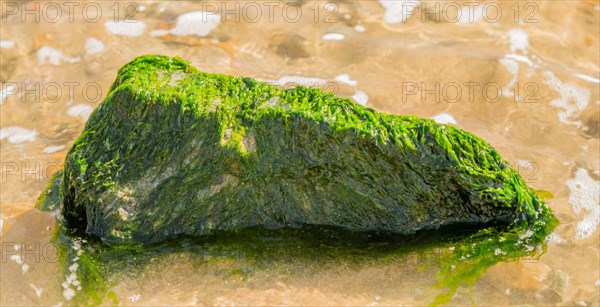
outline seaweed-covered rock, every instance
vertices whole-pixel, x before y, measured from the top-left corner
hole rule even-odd
[[[532,223],[539,213],[546,210],[545,204],[529,189],[516,171],[486,142],[465,131],[416,117],[384,114],[316,89],[300,87],[287,90],[251,79],[203,73],[181,59],[162,56],[142,56],[122,67],[104,102],[92,113],[81,136],[77,138],[67,157],[61,187],[63,216],[69,226],[100,238],[108,245],[157,242],[180,234],[199,235],[254,226],[273,228],[319,225],[335,226],[351,230],[407,233],[461,223],[477,224],[500,222],[510,225]]]

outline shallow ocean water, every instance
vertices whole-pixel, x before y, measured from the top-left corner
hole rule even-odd
[[[599,44],[600,4],[596,1],[504,1],[500,2],[406,1],[334,1],[330,2],[228,1],[179,2],[151,1],[120,3],[105,1],[80,2],[72,7],[44,2],[1,2],[0,39],[0,134],[2,177],[0,222],[2,246],[0,305],[67,305],[78,284],[62,285],[70,279],[58,262],[51,240],[55,227],[53,214],[34,209],[36,199],[59,166],[92,110],[100,103],[116,75],[117,69],[138,55],[156,53],[182,57],[204,71],[251,77],[283,86],[305,85],[319,87],[381,111],[426,117],[470,131],[492,144],[507,160],[515,165],[532,188],[551,192],[552,198],[546,200],[561,223],[548,239],[547,251],[539,259],[500,263],[490,268],[472,287],[460,287],[451,304],[600,305],[600,190],[600,89]],[[175,251],[158,265],[148,264],[142,273],[123,274],[111,288],[122,305],[246,304],[367,305],[429,304],[435,296],[436,267],[411,252],[390,261],[326,262],[322,255],[273,257],[260,267],[244,262],[243,256],[202,262]]]

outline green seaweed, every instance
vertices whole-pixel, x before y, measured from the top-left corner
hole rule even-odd
[[[465,131],[416,117],[385,114],[317,89],[299,87],[285,90],[256,80],[200,72],[181,59],[162,56],[142,56],[121,68],[105,100],[91,115],[82,134],[76,139],[66,159],[62,187],[62,213],[71,228],[100,238],[107,245],[159,242],[180,235],[198,235],[256,226],[274,228],[325,225],[361,231],[386,231],[407,234],[457,223],[484,224],[491,221],[502,221],[511,227],[531,223],[544,203],[525,183],[518,173],[486,142]]]
[[[73,300],[79,304],[118,303],[109,286],[125,274],[140,275],[146,267],[159,265],[172,254],[183,254],[200,265],[217,266],[225,260],[235,260],[239,267],[229,268],[227,275],[249,276],[255,269],[268,269],[275,263],[288,261],[315,262],[317,266],[338,265],[356,266],[392,262],[414,253],[430,253],[442,249],[444,257],[423,261],[422,265],[439,265],[436,288],[442,291],[431,304],[449,303],[460,285],[472,285],[490,266],[502,261],[517,261],[544,253],[544,240],[558,223],[548,207],[491,145],[465,131],[416,117],[384,114],[316,89],[303,88],[283,89],[249,79],[202,73],[179,58],[143,56],[122,67],[104,102],[94,111],[68,154],[63,173],[51,181],[38,206],[53,210],[57,197],[61,206],[60,222],[66,226],[59,236],[67,274],[72,261],[78,261],[77,275],[82,287]]]
[[[53,211],[61,207],[60,187],[63,177],[63,172],[64,171],[60,170],[53,174],[53,175],[48,182],[43,192],[39,196],[36,203],[36,209],[43,211]]]
[[[447,289],[447,292],[438,295],[432,305],[448,304],[460,285],[472,286],[483,274],[490,267],[499,262],[530,261],[539,259],[546,251],[545,239],[558,224],[558,220],[554,217],[547,207],[540,211],[539,219],[530,227],[520,229],[502,230],[491,228],[484,229],[464,238],[453,248],[451,253],[442,259],[438,273],[439,281],[434,285],[439,288]]]
[[[252,228],[197,237],[179,237],[173,240],[145,245],[106,246],[100,242],[83,240],[76,235],[62,230],[62,244],[69,248],[71,257],[64,263],[66,274],[73,263],[78,263],[77,279],[81,281],[83,289],[77,292],[71,303],[79,305],[94,305],[115,303],[116,297],[110,290],[111,286],[129,279],[145,278],[154,272],[160,272],[161,268],[176,263],[192,263],[198,268],[211,268],[225,279],[236,276],[246,279],[258,271],[275,270],[273,276],[309,273],[334,267],[344,266],[355,270],[363,266],[375,266],[389,264],[405,265],[410,255],[417,255],[418,262],[413,265],[436,267],[438,280],[432,287],[440,292],[431,305],[448,304],[461,285],[471,286],[490,266],[502,261],[520,261],[536,259],[545,252],[544,239],[553,226],[545,227],[541,231],[505,232],[502,226],[489,225],[481,229],[465,227],[421,232],[409,236],[390,233],[352,232],[344,229],[318,226],[276,229]],[[78,254],[78,260],[73,259]]]

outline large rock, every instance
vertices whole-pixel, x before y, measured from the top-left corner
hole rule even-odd
[[[530,223],[545,204],[529,189],[516,171],[486,142],[465,131],[416,117],[384,114],[319,90],[300,87],[286,90],[253,80],[200,72],[181,59],[162,56],[142,56],[122,67],[104,102],[92,113],[81,136],[76,140],[67,157],[62,184],[62,213],[69,226],[100,238],[108,245],[157,242],[180,234],[198,235],[253,226],[272,228],[318,225],[337,226],[351,230],[407,233],[460,223]]]

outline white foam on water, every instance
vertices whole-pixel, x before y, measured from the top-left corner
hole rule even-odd
[[[518,80],[518,76],[520,67],[519,63],[526,63],[531,68],[537,67],[526,55],[528,52],[529,42],[528,35],[524,30],[518,29],[512,29],[508,32],[510,48],[510,53],[506,54],[505,57],[499,60],[502,65],[506,67],[506,68],[512,76],[512,78],[506,86],[502,90],[502,94],[507,97],[511,97],[514,96],[514,90],[512,89]],[[534,70],[531,69],[526,72],[530,77],[534,74]],[[520,54],[516,54],[518,50]]]
[[[361,91],[356,91],[354,95],[352,97],[353,100],[357,103],[364,106],[367,104],[368,100],[368,96],[365,92]]]
[[[418,10],[418,6],[420,1],[414,0],[379,0],[379,2],[385,9],[384,17],[383,18],[385,23],[394,24],[407,21],[412,14]]]
[[[69,301],[75,296],[75,292],[72,288],[68,287],[63,290],[63,297],[68,301]]]
[[[600,205],[599,200],[600,186],[600,182],[591,178],[587,169],[579,168],[575,174],[575,178],[569,179],[565,182],[570,190],[568,202],[572,205],[574,211],[577,216],[584,215],[575,227],[575,234],[574,239],[579,240],[590,237],[597,229],[600,222]]]
[[[168,35],[170,32],[169,30],[157,29],[158,30],[154,30],[149,33],[150,36],[157,37]]]
[[[16,254],[9,256],[9,259],[15,262],[19,265],[20,265],[22,270],[22,274],[24,274],[28,271],[29,267],[30,266],[26,263],[25,262],[20,255]],[[20,249],[16,247],[20,247],[16,244],[14,244],[15,250],[16,251]]]
[[[527,49],[529,45],[529,42],[528,35],[524,30],[520,29],[513,29],[508,32],[510,44],[510,49],[511,53],[517,53],[515,52],[520,51],[527,55]]]
[[[49,46],[42,46],[37,52],[38,61],[42,64],[49,64],[57,66],[63,62],[70,63],[76,63],[80,61],[80,57],[69,57],[64,55],[60,50],[53,48]]]
[[[502,95],[509,97],[513,96],[514,94],[513,90],[510,88],[513,88],[518,79],[519,67],[519,63],[514,60],[506,58],[502,58],[504,59],[500,59],[500,63],[505,67],[512,76],[512,78],[509,82],[502,90]]]
[[[77,291],[82,289],[80,281],[77,278],[77,271],[79,266],[78,261],[82,253],[81,246],[81,242],[74,240],[73,243],[73,248],[76,252],[76,256],[72,260],[72,264],[68,267],[69,275],[66,275],[65,281],[61,283],[63,290],[63,295],[67,301],[71,300],[75,296],[75,292],[74,287]]]
[[[548,240],[547,238],[549,244],[558,245],[567,243],[567,240],[555,233],[553,233],[548,236]]]
[[[57,146],[47,146],[47,147],[43,149],[43,153],[50,154],[57,152],[65,148],[65,146],[64,145],[61,145]]]
[[[361,33],[362,33],[366,30],[365,26],[361,25],[356,25],[354,28],[355,31]]]
[[[19,144],[25,142],[31,142],[35,140],[37,134],[38,133],[34,130],[27,129],[19,126],[11,126],[0,129],[0,140],[4,140],[6,138],[9,143],[14,144]]]
[[[520,62],[528,64],[528,66],[532,67],[536,67],[538,65],[536,65],[527,57],[522,55],[512,54],[508,54],[504,56],[506,57],[505,58],[514,60]]]
[[[12,255],[8,258],[20,265],[21,265],[25,262],[23,262],[21,256],[17,254],[13,255]]]
[[[128,298],[130,301],[131,302],[136,302],[140,301],[141,297],[141,294],[137,293],[139,294],[134,294],[128,297]]]
[[[104,43],[101,41],[97,39],[93,38],[88,38],[85,43],[86,56],[87,55],[94,55],[100,53],[105,47]]]
[[[12,48],[17,44],[13,41],[7,40],[0,40],[0,48],[2,49],[6,48],[7,49]]]
[[[91,106],[83,104],[78,104],[71,107],[67,110],[67,114],[70,116],[75,117],[79,116],[86,120],[89,116],[92,113],[93,109]]]
[[[483,13],[484,5],[478,5],[474,6],[465,6],[461,8],[460,13],[460,17],[458,21],[460,23],[467,24],[472,23],[476,23],[482,19],[483,17]]]
[[[293,83],[309,87],[316,87],[323,86],[326,82],[326,80],[319,78],[314,77],[294,76],[283,76],[279,79],[274,82],[280,86],[282,86],[289,83]]]
[[[593,83],[600,84],[600,79],[587,75],[583,74],[574,74],[574,76],[579,78]]]
[[[351,86],[356,87],[358,83],[359,82],[355,80],[351,80],[350,76],[347,74],[341,74],[337,76],[333,79],[336,81],[347,84]]]
[[[29,284],[32,289],[33,289],[35,293],[38,298],[41,297],[42,293],[43,293],[43,289],[41,288],[36,287],[33,283],[31,283]]]
[[[544,71],[544,75],[546,79],[544,83],[548,85],[553,89],[559,93],[561,97],[550,101],[550,105],[554,106],[562,110],[558,113],[559,119],[562,122],[569,125],[581,126],[581,122],[571,120],[571,118],[577,116],[588,106],[591,94],[587,88],[582,88],[572,84],[567,84],[558,79],[551,71]]]
[[[109,21],[105,22],[105,27],[110,33],[121,36],[125,36],[132,37],[141,36],[145,32],[146,26],[142,21],[136,20],[125,20],[123,21]]]
[[[432,118],[436,123],[445,124],[457,124],[457,122],[454,117],[450,114],[446,113],[441,113],[439,114],[432,117]]]
[[[344,40],[345,36],[345,35],[338,33],[328,33],[322,36],[323,41],[324,40],[331,41],[339,41]]]
[[[202,37],[206,36],[220,24],[221,20],[221,16],[217,14],[203,11],[194,11],[180,15],[177,19],[175,28],[171,29],[169,33],[180,36],[191,35],[196,35]]]

